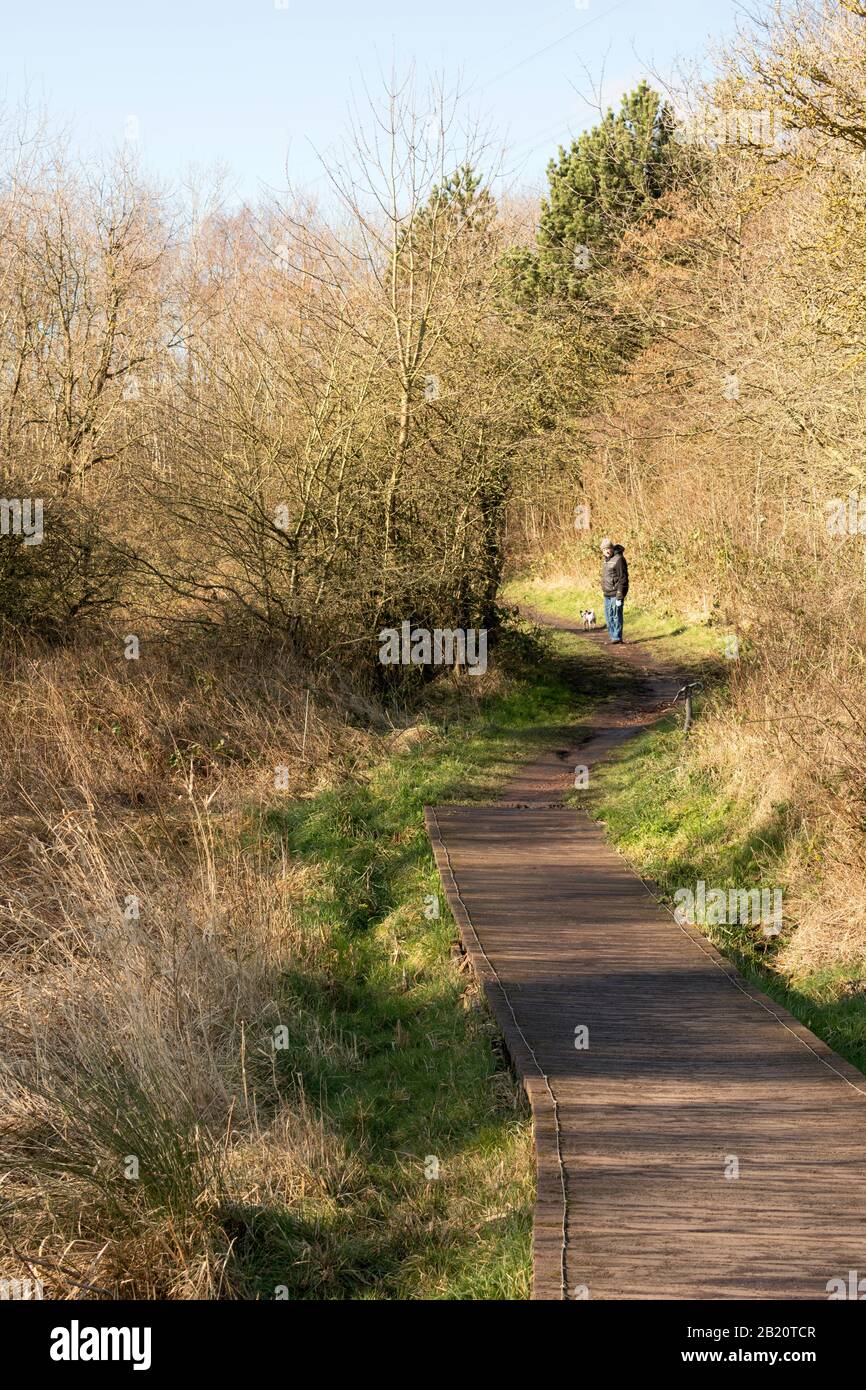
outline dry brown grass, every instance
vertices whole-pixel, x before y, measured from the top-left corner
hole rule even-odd
[[[231,1240],[216,1212],[311,1196],[328,1203],[351,1178],[354,1163],[297,1090],[275,1077],[272,1029],[280,1020],[280,978],[293,965],[316,969],[327,951],[323,939],[299,932],[295,907],[305,874],[241,833],[250,813],[273,789],[273,768],[284,764],[294,793],[338,772],[356,754],[364,736],[343,727],[287,675],[280,655],[234,668],[230,659],[123,661],[121,644],[18,658],[5,691],[0,738],[4,762],[2,944],[2,1138],[4,1267],[24,1275],[28,1259],[52,1296],[75,1297],[83,1286],[140,1297],[227,1296]],[[308,1045],[330,1050],[344,1045],[339,1038],[311,1035]]]
[[[819,621],[806,621],[796,633],[783,618],[777,631],[759,630],[744,660],[736,665],[728,699],[714,702],[695,745],[696,762],[717,779],[723,792],[751,809],[756,825],[767,821],[775,808],[786,807],[791,828],[784,861],[787,916],[796,927],[778,957],[778,965],[794,979],[828,968],[858,974],[866,955],[866,853],[862,769],[866,755],[866,725],[863,718],[863,657],[846,594],[841,586],[837,593],[823,596]]]

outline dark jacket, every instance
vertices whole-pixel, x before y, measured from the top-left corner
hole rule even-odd
[[[613,597],[624,599],[628,593],[629,581],[627,562],[621,545],[614,545],[612,555],[603,561],[601,578],[602,592],[605,597]]]

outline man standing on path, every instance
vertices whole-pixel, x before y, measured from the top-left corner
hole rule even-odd
[[[628,592],[629,583],[627,562],[621,545],[614,545],[608,537],[600,543],[603,560],[601,580],[604,599],[605,618],[611,644],[622,643],[623,623],[623,602]]]

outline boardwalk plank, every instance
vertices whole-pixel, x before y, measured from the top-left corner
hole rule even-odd
[[[537,1299],[588,1296],[594,1299],[825,1299],[827,1280],[866,1265],[866,1078],[736,972],[695,929],[679,926],[605,840],[601,829],[576,809],[532,804],[438,808],[425,814],[445,893],[532,1105],[539,1180],[533,1239],[534,1294]],[[574,1048],[575,1027],[589,1028],[589,1049]],[[732,1157],[739,1162],[739,1177],[725,1176]]]

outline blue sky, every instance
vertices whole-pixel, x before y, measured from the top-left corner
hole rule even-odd
[[[733,33],[739,0],[538,0],[533,6],[513,0],[255,0],[44,0],[28,5],[6,0],[0,61],[0,87],[9,105],[27,95],[32,105],[45,107],[55,122],[71,126],[77,146],[88,152],[134,140],[147,167],[170,181],[179,181],[188,165],[227,164],[239,195],[254,198],[260,186],[283,187],[287,166],[293,183],[310,183],[320,170],[312,147],[325,151],[344,130],[351,93],[377,87],[380,70],[403,69],[410,60],[464,82],[469,107],[509,145],[509,166],[520,183],[537,187],[557,143],[592,123],[594,114],[581,95],[604,74],[604,99],[615,99],[651,66],[664,75],[673,72],[677,59],[698,60],[711,42]]]

